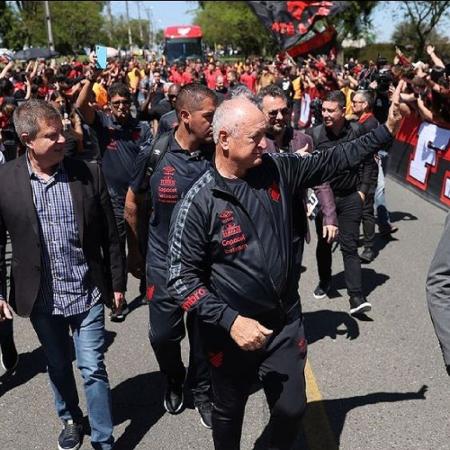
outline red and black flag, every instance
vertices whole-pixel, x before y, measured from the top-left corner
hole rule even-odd
[[[272,33],[282,50],[286,50],[292,47],[302,40],[311,29],[317,20],[332,16],[342,11],[348,6],[348,2],[344,1],[249,1],[248,3],[260,20]]]
[[[422,121],[418,115],[412,114],[404,118],[399,131],[389,152],[389,173],[403,184],[439,206],[446,208],[450,207],[450,129],[444,127],[434,123]]]

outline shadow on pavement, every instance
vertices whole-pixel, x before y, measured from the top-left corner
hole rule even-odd
[[[30,352],[21,353],[18,365],[14,373],[10,374],[5,374],[0,377],[0,397],[7,392],[26,383],[40,373],[46,373],[46,359],[42,347],[39,347]]]
[[[359,326],[357,321],[347,313],[338,311],[322,310],[304,313],[304,324],[307,341],[309,345],[326,337],[334,339],[339,335],[344,335],[348,339],[353,340],[359,337]]]
[[[410,213],[406,212],[394,211],[395,212],[390,211],[389,216],[390,214],[390,221],[393,222],[405,221],[418,220],[418,218],[414,215]]]
[[[416,392],[407,392],[403,393],[391,392],[377,392],[365,395],[346,398],[318,401],[309,403],[306,411],[304,424],[308,421],[308,417],[313,418],[321,414],[324,407],[327,414],[330,425],[337,442],[338,448],[340,443],[340,437],[344,426],[347,413],[353,409],[363,406],[380,403],[405,401],[410,400],[426,400],[425,394],[428,388],[425,384]],[[309,431],[305,430],[306,434]]]
[[[367,296],[378,287],[386,283],[390,278],[388,275],[381,273],[376,272],[374,269],[363,267],[362,270],[363,290],[366,296]],[[341,295],[334,295],[336,290],[342,289],[346,290],[346,285],[343,270],[332,277],[332,290],[330,293],[329,298],[333,298]]]
[[[141,440],[151,428],[165,413],[162,402],[163,382],[163,378],[160,372],[153,372],[151,373],[141,374],[126,380],[112,389],[113,410],[114,424],[117,425],[127,421],[130,421],[122,435],[118,438],[114,447],[115,450],[129,450],[137,448]]]

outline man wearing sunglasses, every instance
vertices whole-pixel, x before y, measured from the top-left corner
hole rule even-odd
[[[133,174],[134,164],[140,148],[151,143],[152,139],[152,134],[148,123],[133,118],[130,111],[131,101],[131,95],[127,86],[119,82],[112,84],[108,90],[109,103],[111,110],[111,116],[101,111],[96,111],[88,101],[96,75],[88,72],[88,76],[77,100],[76,105],[82,116],[83,120],[95,130],[97,136],[102,157],[102,169],[106,182],[113,207],[122,247],[125,255],[126,233],[124,214],[125,197]],[[128,311],[126,302],[121,310],[114,310],[111,315],[111,321],[122,321]]]
[[[308,145],[308,152],[312,151],[313,143],[312,138],[299,130],[295,130],[289,125],[290,121],[290,110],[286,95],[280,87],[275,85],[269,85],[261,89],[257,97],[258,103],[261,109],[266,116],[268,125],[266,133],[267,153],[294,153]],[[328,183],[324,184],[313,189],[319,201],[322,213],[324,218],[323,223],[323,234],[330,242],[337,236],[337,219],[334,201],[334,195]],[[306,219],[306,208],[303,207],[306,203],[304,192],[299,200],[300,208],[298,208],[299,214],[294,216],[295,228],[298,232],[294,244],[298,249],[297,253],[298,275],[300,277],[300,272],[304,240],[309,241],[308,223]]]

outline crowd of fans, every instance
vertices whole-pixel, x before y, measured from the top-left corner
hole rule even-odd
[[[22,63],[0,56],[4,66],[0,73],[0,164],[18,157],[26,151],[14,128],[13,113],[18,106],[32,99],[45,100],[60,112],[64,128],[65,154],[74,158],[98,163],[103,172],[111,201],[123,254],[129,250],[129,272],[141,279],[141,292],[145,303],[154,296],[155,285],[146,282],[141,260],[136,259],[139,253],[126,239],[127,199],[141,190],[133,184],[137,167],[146,174],[147,149],[164,133],[176,128],[178,133],[170,144],[175,152],[208,148],[213,139],[211,128],[215,109],[223,100],[246,96],[255,103],[240,106],[241,98],[234,103],[257,118],[263,113],[267,120],[266,137],[274,153],[295,152],[306,142],[307,152],[320,152],[357,139],[387,121],[392,97],[400,99],[400,110],[449,129],[450,64],[445,65],[430,44],[426,50],[430,60],[413,62],[398,48],[393,62],[380,57],[375,61],[363,62],[351,58],[342,66],[331,56],[310,56],[295,61],[287,55],[273,59],[253,58],[231,63],[216,61],[211,56],[206,62],[196,59],[167,65],[164,58],[143,61],[133,57],[110,59],[106,70],[95,69],[95,54],[84,63],[77,60],[58,62],[41,60]],[[384,195],[384,175],[386,171],[387,153],[382,151],[375,156],[369,153],[358,169],[355,165],[330,180],[333,220],[327,223],[325,215],[317,222],[319,283],[313,294],[316,300],[327,296],[331,286],[331,243],[338,235],[344,260],[346,282],[350,298],[350,314],[369,312],[372,307],[365,297],[361,277],[361,262],[370,263],[376,256],[373,249],[376,214],[380,233],[387,236],[398,230],[390,222]],[[173,206],[178,199],[173,188],[173,166],[171,172],[162,174],[160,201]],[[182,406],[182,384],[179,380],[165,398],[166,411],[177,414]],[[202,117],[192,119],[197,111],[188,99],[190,91],[201,97],[205,111]],[[211,401],[208,397],[197,404],[203,423],[211,429],[211,418],[198,406],[207,403],[211,407]],[[128,306],[124,303],[110,314],[113,320],[123,320]],[[361,222],[364,234],[364,252],[358,256],[357,244]],[[309,242],[309,226],[304,226],[297,240]],[[174,361],[166,347],[158,347],[152,342],[155,351]],[[315,195],[311,188],[301,203],[315,204]],[[184,122],[180,114],[185,107],[191,118]],[[351,209],[358,210],[353,220],[345,222]],[[272,186],[271,197],[276,201],[280,194]],[[166,241],[161,252],[164,261],[168,251]],[[318,198],[325,185],[314,186]],[[194,151],[189,160],[198,162],[199,156]],[[168,222],[158,238],[169,232]],[[158,357],[159,366],[164,365],[163,357]],[[313,216],[313,211],[308,209],[304,214]],[[164,268],[160,279],[167,279]],[[128,211],[128,228],[132,225]],[[297,269],[300,274],[301,257]]]
[[[173,84],[181,86],[193,82],[201,83],[216,92],[220,99],[225,98],[231,89],[240,84],[256,94],[267,85],[275,84],[282,88],[288,98],[292,112],[292,127],[302,129],[321,122],[321,101],[328,92],[339,89],[346,95],[346,117],[352,119],[352,97],[357,90],[368,90],[374,98],[374,115],[381,124],[386,120],[391,90],[400,82],[402,86],[402,101],[424,119],[444,126],[450,122],[449,107],[450,90],[448,80],[450,73],[450,64],[446,64],[436,55],[433,45],[427,45],[428,61],[412,61],[398,49],[393,63],[380,56],[376,61],[361,62],[351,57],[343,66],[337,64],[335,59],[324,56],[300,58],[296,63],[289,57],[270,60],[254,58],[231,63],[216,61],[212,58],[203,63],[198,59],[168,65],[163,58],[140,62],[137,58],[111,60],[107,69],[99,75],[93,88],[95,95],[92,101],[96,108],[105,112],[109,112],[108,89],[113,83],[121,82],[127,85],[132,96],[134,107],[133,115],[150,121],[154,132],[162,115],[174,108],[174,102],[170,103],[169,87]],[[0,74],[0,122],[2,153],[6,160],[13,158],[20,150],[18,140],[15,136],[11,118],[15,107],[22,102],[31,98],[44,99],[58,107],[66,123],[68,134],[67,153],[73,156],[97,160],[101,155],[92,148],[92,143],[86,147],[89,134],[74,106],[88,70],[88,63],[75,60],[61,62],[31,61],[27,64],[7,60]]]

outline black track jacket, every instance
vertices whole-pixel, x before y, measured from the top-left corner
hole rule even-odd
[[[262,207],[266,209],[272,223],[266,223],[278,232],[272,244],[274,251],[279,251],[281,268],[285,280],[277,290],[271,278],[266,258],[270,258],[270,252],[264,253],[252,219],[244,208],[231,192],[216,170],[211,168],[197,180],[179,203],[172,216],[169,239],[168,272],[168,289],[173,299],[185,310],[195,309],[202,321],[229,330],[238,314],[258,320],[264,325],[272,326],[272,319],[286,313],[298,304],[297,281],[294,272],[294,252],[292,251],[294,200],[300,189],[319,185],[329,180],[342,170],[357,166],[364,157],[383,148],[388,148],[393,137],[384,125],[353,141],[338,144],[333,150],[315,153],[303,158],[296,154],[264,154],[262,164],[250,170],[245,178],[254,191]]]

